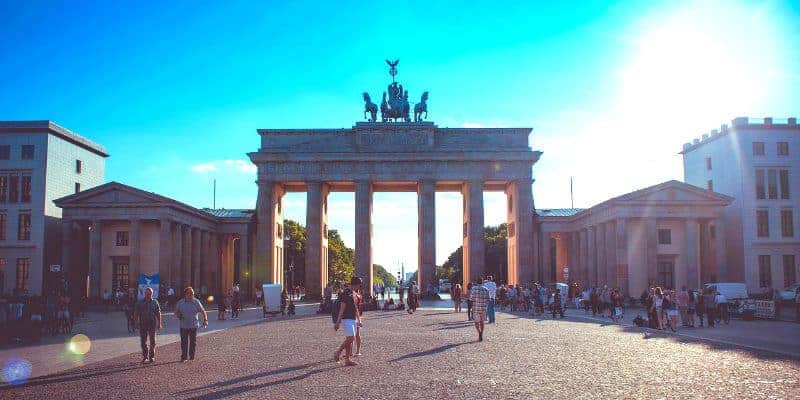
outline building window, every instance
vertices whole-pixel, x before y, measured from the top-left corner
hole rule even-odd
[[[794,237],[793,224],[793,211],[790,209],[781,210],[781,217],[782,237]]]
[[[762,169],[755,169],[755,176],[756,188],[755,186],[756,194],[756,199],[765,199],[765,171]]]
[[[669,229],[658,229],[658,243],[663,245],[667,245],[671,244],[671,230]]]
[[[0,177],[0,203],[5,203],[7,198],[8,186],[8,177],[4,175]]]
[[[674,288],[673,278],[674,266],[674,261],[658,261],[657,268],[657,278],[656,285],[663,288]]]
[[[19,214],[18,236],[18,240],[31,240],[31,216],[30,212],[23,212]]]
[[[788,156],[789,154],[789,147],[788,142],[777,142],[777,155],[782,156]]]
[[[15,289],[25,291],[28,289],[30,266],[31,262],[29,258],[18,258],[16,261],[16,278]]]
[[[757,210],[757,237],[769,237],[769,225],[768,210]]]
[[[80,160],[76,160],[76,173],[80,174],[82,171],[82,161]]]
[[[781,199],[790,199],[789,170],[779,170],[779,180],[781,196]]]
[[[76,181],[75,186],[75,193],[79,193],[81,189],[81,187],[80,183],[77,183]]]
[[[752,143],[753,149],[753,155],[760,156],[766,155],[765,154],[765,149],[764,142],[754,142]]]
[[[709,191],[713,191],[713,180],[707,180],[707,188]]]
[[[21,176],[21,203],[30,203],[32,196],[32,187],[31,176]]]
[[[784,287],[788,287],[797,283],[795,267],[795,255],[783,255],[783,260],[784,282]]]
[[[10,158],[10,145],[0,145],[0,160],[9,160]]]
[[[119,262],[115,261],[113,264],[112,277],[112,290],[116,291],[118,289],[123,292],[127,292],[129,285],[129,266],[128,262]]]
[[[19,196],[19,176],[13,175],[9,178],[10,182],[9,196],[8,203],[17,203]]]
[[[34,158],[34,145],[22,145],[21,158],[25,160],[30,160]]]
[[[778,193],[777,174],[776,170],[772,169],[767,171],[768,183],[768,199],[778,199]]]
[[[706,157],[708,158],[705,158],[706,168],[708,170],[712,170],[712,161],[710,157]]]
[[[759,283],[760,287],[771,287],[771,271],[770,264],[771,260],[769,255],[759,255]]]
[[[127,231],[117,231],[116,233],[116,237],[115,246],[128,246],[129,244],[129,232]]]
[[[7,238],[7,215],[5,212],[1,213],[0,214],[0,240],[6,240]],[[2,290],[2,286],[0,286],[0,293]]]

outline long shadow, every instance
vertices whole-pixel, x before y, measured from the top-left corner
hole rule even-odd
[[[186,395],[190,393],[202,391],[207,389],[220,388],[240,383],[247,381],[274,375],[277,375],[306,369],[323,363],[325,360],[321,361],[317,361],[301,365],[283,368],[239,377],[225,381],[216,382],[202,387],[188,389],[173,393],[173,396],[182,395]]]
[[[443,352],[456,347],[463,345],[467,343],[460,343],[456,344],[450,344],[427,350],[413,353],[409,354],[390,360],[389,362],[394,362],[401,361],[407,359],[416,358],[435,354]]]
[[[326,371],[323,369],[315,369],[317,370],[310,371],[298,376],[291,377],[256,385],[247,385],[223,390],[202,395],[194,397],[191,399],[204,400],[212,400],[221,399],[252,391],[261,389],[272,386],[298,381],[303,380],[317,374]]]
[[[90,369],[74,369],[66,372],[48,375],[31,379],[20,387],[35,386],[39,386],[58,383],[68,382],[110,375],[145,368],[152,368],[164,365],[179,363],[178,361],[171,362],[152,364],[135,364],[127,363],[123,365],[119,365],[107,367],[101,367]],[[4,389],[11,386],[3,385],[0,389]]]

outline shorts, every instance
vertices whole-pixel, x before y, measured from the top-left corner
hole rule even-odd
[[[57,314],[57,318],[63,318],[68,319],[70,318],[70,314],[69,311],[58,311]]]
[[[356,320],[352,319],[342,319],[341,321],[341,325],[344,333],[346,337],[355,337],[356,335],[356,329],[357,327]]]
[[[486,311],[473,311],[473,321],[486,321],[487,319],[487,315]]]
[[[678,310],[672,309],[671,309],[667,311],[669,317],[678,317],[679,313]]]

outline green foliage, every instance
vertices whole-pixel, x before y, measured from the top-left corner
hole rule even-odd
[[[329,281],[341,283],[349,282],[354,275],[355,271],[354,262],[354,250],[346,246],[336,230],[329,230],[328,235],[328,265]]]
[[[294,284],[303,284],[306,278],[305,269],[305,257],[306,235],[305,227],[292,220],[284,220],[284,270],[288,273],[290,265],[295,265],[294,274],[293,278]],[[287,285],[291,277],[287,275]]]
[[[486,272],[493,275],[500,281],[507,281],[507,224],[504,223],[498,226],[489,226],[484,228],[484,237],[486,246],[485,253],[485,260]],[[462,283],[463,257],[463,246],[452,253],[442,266],[437,266],[436,273],[436,279],[448,279],[453,283]]]
[[[377,264],[373,264],[373,279],[375,284],[389,286],[395,286],[397,283],[396,277],[391,274],[392,273],[387,272],[383,266]]]

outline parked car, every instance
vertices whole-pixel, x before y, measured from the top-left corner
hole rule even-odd
[[[797,294],[798,289],[800,288],[800,284],[795,284],[779,292],[780,293],[780,297],[782,301],[794,301]]]

